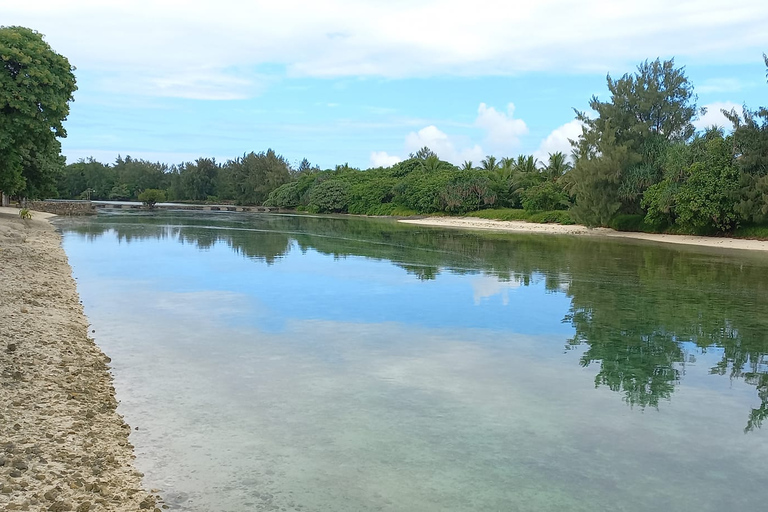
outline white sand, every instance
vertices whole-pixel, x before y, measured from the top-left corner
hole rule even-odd
[[[109,360],[88,336],[88,326],[60,237],[46,219],[49,215],[35,211],[31,220],[20,219],[16,208],[1,208],[0,213],[0,397],[0,510],[101,511],[158,510],[155,497],[141,489],[141,476],[132,465],[133,451],[128,439],[130,428],[116,412],[117,402],[108,366]]]
[[[740,249],[758,251],[768,251],[768,241],[714,237],[639,233],[635,232],[621,232],[606,228],[589,228],[579,225],[542,224],[519,221],[507,221],[491,220],[468,217],[430,217],[419,219],[404,219],[399,221],[404,223],[438,227],[496,231],[506,232],[558,234],[588,236],[593,236],[634,239],[655,242],[679,244],[728,249]]]

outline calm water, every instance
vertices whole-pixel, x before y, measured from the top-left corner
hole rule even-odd
[[[58,224],[97,343],[112,357],[121,413],[136,430],[131,435],[147,487],[160,489],[170,507],[181,510],[422,511],[711,511],[764,509],[768,495],[768,422],[760,428],[768,409],[768,259],[764,254],[729,253],[582,238],[457,232],[400,225],[391,221],[238,214],[103,214],[91,219],[60,219]]]

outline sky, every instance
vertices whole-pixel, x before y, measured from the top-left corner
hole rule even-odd
[[[728,125],[719,109],[768,106],[768,87],[762,53],[768,51],[768,3],[764,0],[643,0],[438,1],[410,0],[237,1],[165,0],[0,0],[0,26],[26,26],[44,34],[46,41],[76,67],[77,86],[61,148],[69,163],[88,156],[109,164],[119,155],[174,164],[209,156],[221,161],[272,148],[295,166],[304,158],[324,169],[345,163],[358,168],[393,164],[425,145],[453,164],[530,153],[543,160],[554,151],[570,152],[569,140],[581,133],[573,109],[587,110],[592,95],[607,101],[606,74],[618,78],[646,59],[675,59],[676,66],[683,66],[706,113],[695,126]]]

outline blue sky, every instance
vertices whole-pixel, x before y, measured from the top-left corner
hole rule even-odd
[[[66,125],[69,135],[62,145],[69,162],[88,156],[110,163],[119,154],[174,164],[208,155],[222,160],[271,147],[295,164],[304,157],[325,169],[346,162],[359,168],[392,163],[427,144],[449,162],[478,161],[487,153],[499,157],[533,153],[543,159],[550,152],[569,149],[568,140],[580,132],[572,108],[587,109],[591,95],[607,98],[606,73],[616,77],[633,70],[641,60],[674,57],[695,86],[699,104],[710,110],[697,126],[725,123],[719,108],[768,105],[768,87],[761,53],[768,52],[768,2],[757,0],[642,1],[544,0],[539,2],[382,0],[262,1],[97,0],[0,2],[0,25],[24,25],[42,32],[51,46],[77,66],[78,90]]]

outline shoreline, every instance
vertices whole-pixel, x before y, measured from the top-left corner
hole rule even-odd
[[[46,510],[86,512],[90,510],[122,511],[159,510],[157,498],[142,488],[142,475],[133,467],[133,448],[128,439],[130,428],[116,411],[117,401],[108,364],[110,360],[89,336],[88,325],[66,255],[61,245],[61,238],[47,219],[53,215],[34,211],[30,220],[19,219],[17,208],[0,208],[0,282],[4,283],[0,297],[0,315],[3,319],[3,336],[0,342],[0,508],[7,510]]]
[[[417,219],[399,219],[398,222],[416,225],[457,229],[478,230],[488,230],[500,232],[550,234],[599,237],[637,240],[656,243],[674,244],[723,249],[758,251],[768,252],[768,241],[719,237],[711,237],[687,235],[656,234],[636,232],[622,232],[607,228],[590,228],[580,225],[542,224],[519,221],[511,221],[493,220],[470,217],[428,217]]]

